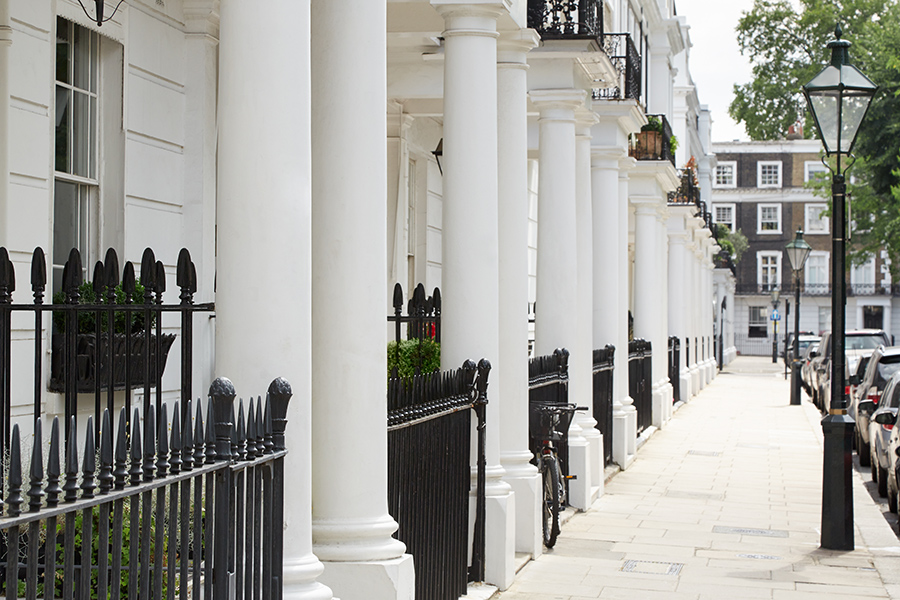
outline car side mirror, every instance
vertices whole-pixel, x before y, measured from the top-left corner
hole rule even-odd
[[[816,357],[820,354],[816,351],[811,351],[809,354],[809,358],[811,359]]]
[[[874,415],[875,422],[884,425],[894,425],[896,421],[896,416],[894,413],[887,411],[881,412]]]
[[[855,375],[851,375],[848,379],[849,384],[852,385],[856,386],[860,384],[861,383],[861,379],[859,375],[857,374],[853,374]]]
[[[858,404],[858,411],[871,413],[875,408],[875,403],[870,400],[861,400]]]

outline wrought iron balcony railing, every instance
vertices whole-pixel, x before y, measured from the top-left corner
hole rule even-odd
[[[602,48],[603,36],[603,9],[601,0],[528,0],[528,26],[537,31],[543,40],[554,39],[594,39]]]
[[[593,100],[640,100],[642,91],[641,76],[641,57],[629,33],[606,33],[603,37],[603,48],[618,73],[619,77],[616,85],[606,88],[593,90]]]
[[[678,188],[674,191],[668,193],[668,204],[673,205],[694,205],[699,209],[701,206],[701,193],[700,188],[696,180],[696,176],[694,170],[689,168],[679,170],[681,182]]]
[[[872,296],[880,295],[900,297],[900,284],[853,284],[847,283],[846,288],[847,297]],[[773,289],[778,288],[782,295],[795,293],[794,282],[786,284],[776,283],[767,284],[753,283],[736,285],[736,294],[741,295],[770,295]],[[832,295],[832,286],[828,284],[801,283],[801,294],[805,296],[816,296],[823,297]]]
[[[647,114],[649,125],[644,127],[641,131],[632,136],[632,145],[629,150],[629,155],[639,160],[668,160],[675,166],[675,158],[671,141],[673,136],[671,127],[664,114],[655,115]]]

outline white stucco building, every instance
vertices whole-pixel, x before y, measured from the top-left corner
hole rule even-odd
[[[179,247],[192,251],[199,278],[196,300],[216,302],[216,314],[195,329],[195,377],[203,383],[221,374],[232,379],[239,394],[258,394],[278,375],[291,381],[295,397],[289,417],[284,586],[286,599],[412,599],[415,559],[394,536],[396,523],[388,511],[385,412],[385,321],[394,284],[442,289],[443,368],[484,357],[493,364],[488,404],[486,581],[504,590],[515,578],[516,556],[540,554],[539,477],[528,450],[528,311],[535,303],[534,355],[569,348],[570,402],[592,406],[591,351],[611,343],[616,346],[612,431],[600,432],[591,414],[580,413],[569,432],[570,504],[585,511],[603,490],[603,435],[613,436],[613,462],[623,470],[633,463],[641,441],[669,420],[677,402],[687,401],[715,376],[714,332],[724,332],[726,363],[732,355],[733,275],[714,266],[717,249],[701,204],[709,208],[715,160],[709,141],[711,118],[689,76],[689,19],[675,14],[674,0],[582,0],[568,12],[554,3],[513,0],[266,0],[128,0],[99,28],[74,0],[0,0],[0,239],[24,282],[34,246],[47,249],[56,279],[70,247],[78,247],[90,266],[110,246],[138,265],[143,248],[152,247],[172,278]],[[637,410],[628,388],[629,318],[635,336],[653,344],[650,424],[639,439]],[[633,135],[660,122],[663,154],[648,154]],[[684,167],[693,157],[699,190],[696,202],[678,197]],[[679,337],[678,398],[668,372],[668,337]],[[46,392],[44,412],[60,413],[59,395]],[[14,348],[32,348],[35,341],[15,331]],[[177,380],[165,378],[165,395],[178,398]],[[107,17],[118,3],[107,0]]]

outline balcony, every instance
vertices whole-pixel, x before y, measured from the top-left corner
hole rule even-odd
[[[528,0],[528,26],[538,32],[542,40],[588,40],[596,43],[599,49],[603,47],[603,10],[601,0]]]
[[[679,173],[681,182],[678,188],[668,194],[668,204],[678,206],[695,205],[699,210],[701,207],[701,193],[696,173],[694,169],[688,168],[683,169],[679,169]]]
[[[616,85],[593,90],[593,100],[636,100],[640,102],[642,89],[641,82],[641,57],[629,33],[608,33],[603,36],[603,47],[618,75]]]
[[[900,284],[871,284],[847,283],[845,292],[847,297],[874,296],[891,296],[900,297]],[[793,294],[795,289],[793,282],[788,284],[776,284],[744,283],[736,285],[736,295],[770,295],[773,289],[778,288],[782,294]],[[823,297],[832,295],[832,288],[831,284],[801,283],[801,295]]]
[[[648,124],[643,126],[641,131],[632,135],[629,151],[629,156],[641,161],[661,161],[668,160],[675,167],[675,157],[672,145],[673,136],[671,127],[664,115],[653,115],[647,114]]]

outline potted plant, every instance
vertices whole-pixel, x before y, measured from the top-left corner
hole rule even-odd
[[[175,339],[173,334],[153,334],[157,316],[151,312],[148,330],[145,326],[145,315],[143,310],[129,311],[130,317],[123,311],[114,311],[113,332],[109,332],[108,313],[91,309],[104,303],[98,299],[91,284],[86,282],[79,287],[79,304],[70,314],[76,315],[77,323],[74,343],[76,389],[78,393],[95,392],[99,380],[99,389],[108,391],[111,367],[114,390],[124,390],[127,383],[131,389],[144,387],[148,350],[150,357],[149,379],[151,383],[157,380],[164,370],[169,351]],[[55,392],[66,392],[66,311],[57,310],[52,313],[51,362],[49,389]],[[136,301],[134,305],[140,307],[145,288],[137,280],[133,296]],[[120,283],[115,289],[115,304],[122,305],[126,303],[125,293]],[[53,304],[63,304],[66,298],[62,291],[53,296]],[[99,336],[97,330],[98,315],[100,327]],[[110,365],[110,344],[112,348],[112,360]]]
[[[658,160],[674,153],[678,146],[677,136],[672,135],[666,140],[664,136],[664,123],[660,117],[653,115],[647,115],[648,121],[639,132],[633,135],[634,143],[629,150],[629,155],[635,158],[645,160]]]

